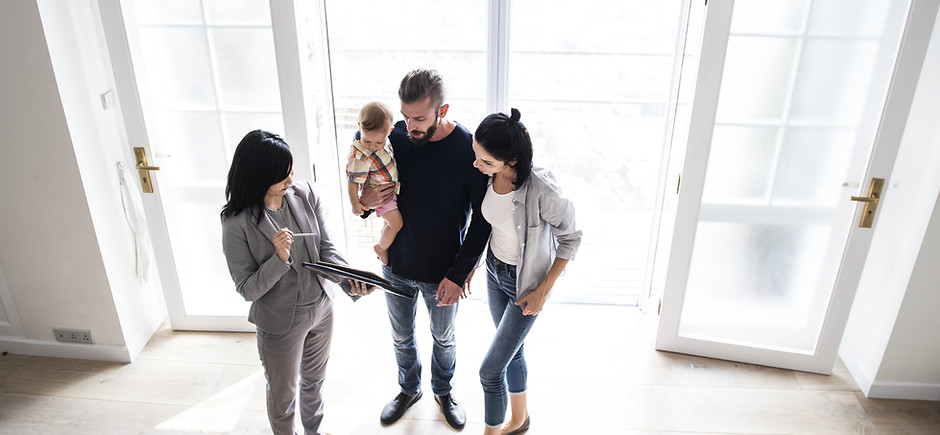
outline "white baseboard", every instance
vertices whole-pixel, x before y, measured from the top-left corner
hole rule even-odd
[[[108,361],[130,363],[132,359],[127,346],[88,344],[66,343],[61,342],[5,337],[0,337],[0,350],[14,354],[66,358]]]
[[[860,361],[853,351],[843,343],[839,350],[839,356],[865,396],[871,398],[940,401],[940,384],[932,383],[920,383],[875,381],[872,376],[863,367]]]
[[[838,355],[865,396],[869,396],[872,385],[874,381],[872,376],[863,367],[859,359],[851,349],[843,342],[838,351]]]
[[[940,401],[940,384],[918,383],[894,382],[887,382],[875,381],[866,397],[873,398],[894,399],[921,400]]]
[[[137,357],[156,332],[167,319],[167,315],[165,306],[161,305],[150,312],[145,322],[143,322],[134,334],[127,340],[128,344],[128,351],[131,362]]]

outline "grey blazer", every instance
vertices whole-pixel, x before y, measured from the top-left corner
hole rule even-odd
[[[297,271],[289,267],[277,257],[272,240],[277,230],[265,215],[257,222],[257,213],[264,213],[259,209],[248,209],[234,216],[222,217],[222,243],[229,270],[238,293],[252,303],[249,311],[248,320],[266,333],[282,333],[289,329],[292,323],[299,290]],[[319,198],[314,192],[309,182],[305,181],[290,185],[285,198],[301,231],[315,234],[306,240],[306,246],[311,258],[344,265],[348,264],[331,241],[325,227],[323,210]],[[327,296],[333,299],[334,293],[333,283],[318,275],[319,282]],[[348,282],[344,282],[339,285],[353,300],[358,298],[350,294]]]

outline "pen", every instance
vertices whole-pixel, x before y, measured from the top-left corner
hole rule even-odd
[[[295,237],[299,237],[312,236],[316,235],[313,233],[293,233],[292,236]]]

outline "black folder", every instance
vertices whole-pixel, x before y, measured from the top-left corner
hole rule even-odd
[[[342,282],[349,279],[359,281],[382,288],[385,291],[396,296],[407,298],[411,297],[395,287],[388,281],[372,272],[361,270],[324,261],[316,261],[315,263],[307,262],[303,262],[302,265],[315,273],[335,282]]]

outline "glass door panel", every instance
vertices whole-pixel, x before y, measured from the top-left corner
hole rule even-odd
[[[566,267],[567,278],[557,283],[551,300],[636,305],[648,284],[647,275],[653,220],[658,201],[667,126],[676,106],[674,90],[677,68],[677,41],[686,36],[681,25],[687,2],[625,2],[614,0],[586,0],[573,9],[569,2],[558,0],[511,0],[508,103],[521,111],[535,148],[534,164],[554,171],[566,195],[575,202],[584,238],[576,260]]]
[[[223,1],[219,0],[183,1],[128,0],[122,4],[138,91],[149,141],[149,163],[162,169],[154,175],[162,206],[170,249],[169,258],[158,259],[168,295],[168,306],[174,328],[195,329],[218,327],[229,329],[251,329],[246,320],[248,305],[235,291],[221,252],[221,230],[218,218],[224,199],[224,189],[229,163],[235,147],[246,132],[259,128],[282,134],[284,130],[269,4],[267,0]],[[193,323],[192,319],[212,316],[231,317],[231,323]]]
[[[331,169],[318,179],[323,189],[341,193],[329,211],[331,222],[344,222],[347,239],[346,259],[360,267],[378,271],[382,265],[376,260],[372,247],[377,241],[384,221],[374,216],[364,220],[351,214],[346,193],[345,163],[349,148],[357,129],[359,107],[370,101],[381,101],[390,107],[396,121],[401,120],[399,99],[397,93],[400,82],[407,72],[416,68],[435,68],[444,78],[446,98],[450,106],[447,117],[461,124],[472,132],[485,115],[484,102],[485,93],[487,8],[480,2],[441,2],[426,0],[409,2],[405,8],[399,3],[377,0],[325,0],[323,4],[327,23],[328,57],[327,83],[331,86],[333,106],[321,109],[335,111],[335,144],[321,138],[323,147],[333,147]],[[307,35],[312,41],[317,39],[316,11],[312,7],[307,10]],[[322,56],[318,55],[316,44],[310,44],[309,60],[311,71],[321,70]]]
[[[711,131],[710,144],[706,142],[707,164],[686,160],[686,172],[693,173],[704,165],[700,202],[692,238],[689,254],[686,282],[676,279],[676,289],[667,282],[667,290],[681,295],[662,317],[659,349],[695,349],[695,353],[711,355],[748,355],[746,348],[810,356],[818,355],[827,315],[852,301],[832,299],[841,273],[845,274],[844,251],[856,224],[856,204],[847,199],[869,185],[865,177],[906,24],[910,1],[740,1],[733,4],[716,4],[714,27],[725,26],[727,41]],[[763,362],[781,360],[780,355],[760,354]],[[678,313],[676,338],[669,338],[671,325]],[[834,356],[836,342],[823,352]],[[738,346],[718,349],[714,343]],[[729,22],[721,22],[723,14],[730,14]],[[706,24],[706,32],[720,32]],[[707,109],[708,102],[695,101]]]

